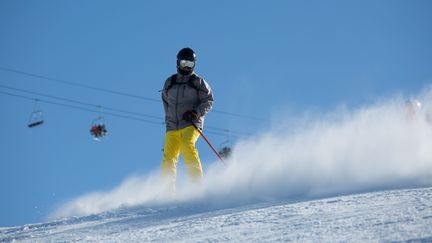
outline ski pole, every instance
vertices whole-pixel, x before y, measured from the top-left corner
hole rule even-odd
[[[205,141],[213,151],[223,164],[226,166],[225,162],[224,161],[221,156],[215,149],[204,135],[200,129],[193,123],[192,123],[196,130],[198,131]]]

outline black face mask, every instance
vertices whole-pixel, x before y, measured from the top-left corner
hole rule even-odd
[[[188,70],[186,69],[182,69],[178,67],[177,69],[180,74],[185,75],[183,76],[190,75],[193,71],[193,69]]]

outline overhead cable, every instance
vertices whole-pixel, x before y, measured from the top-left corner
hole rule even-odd
[[[9,95],[7,96],[12,96],[29,100],[36,100],[39,102],[45,103],[53,105],[61,106],[75,109],[80,110],[91,112],[108,115],[121,118],[149,123],[153,124],[162,125],[165,123],[163,122],[159,122],[148,120],[143,119],[135,117],[118,114],[101,110],[87,108],[74,105],[67,104],[51,101],[38,98],[34,98],[22,95],[20,95],[8,92],[0,91],[0,94]]]
[[[132,98],[136,98],[142,100],[161,103],[162,100],[149,97],[114,90],[97,87],[69,81],[50,77],[43,75],[27,72],[15,69],[0,66],[0,70],[27,76],[46,80],[60,83],[68,85],[73,86],[89,89],[102,92],[118,95]],[[234,113],[232,112],[228,112],[216,109],[213,109],[213,112],[218,113],[224,115],[252,120],[265,122],[267,120],[262,118],[241,114]]]
[[[87,108],[80,106],[62,103],[48,100],[44,99],[31,97],[14,93],[2,91],[0,89],[0,94],[24,99],[29,100],[36,100],[43,103],[75,109],[90,112],[112,116],[130,120],[138,121],[152,124],[161,125],[166,124],[162,120],[158,122],[137,117],[133,117],[136,116],[150,116],[145,114],[116,109],[103,106],[98,106],[79,101],[72,100],[64,98],[54,96],[39,94],[35,92],[28,91],[18,89],[14,90],[23,92],[36,94],[40,96],[44,96],[48,97],[62,100],[83,105],[95,107],[95,109]],[[249,136],[250,134],[242,132],[236,132],[211,126],[207,126],[207,128],[214,131],[209,131],[209,133],[223,136],[227,136],[240,137]],[[117,114],[118,113],[108,112],[104,110],[111,110],[111,111],[134,115],[134,116]],[[0,87],[5,87],[4,85],[0,85]]]
[[[74,103],[86,106],[98,107],[102,108],[106,110],[110,110],[116,112],[124,113],[126,114],[138,116],[142,116],[148,118],[163,120],[163,118],[161,117],[146,114],[142,113],[128,111],[120,109],[103,106],[80,101],[67,98],[41,93],[13,87],[0,84],[0,87],[21,92],[27,93],[49,98],[54,99],[60,100],[72,103]]]
[[[3,67],[0,66],[0,70],[1,70],[14,73],[32,77],[46,80],[56,82],[62,83],[67,85],[74,86],[103,92],[108,93],[134,98],[155,102],[160,102],[160,100],[158,99],[151,98],[129,93],[112,90],[88,85],[78,83],[59,79],[41,75],[22,71],[14,69]]]

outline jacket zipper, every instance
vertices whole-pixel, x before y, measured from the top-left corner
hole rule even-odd
[[[176,114],[176,130],[178,130],[179,125],[178,112],[178,108],[179,92],[180,88],[178,86],[177,88],[176,103],[175,116]]]
[[[185,95],[185,91],[186,85],[183,85],[183,96],[182,96],[184,99]]]

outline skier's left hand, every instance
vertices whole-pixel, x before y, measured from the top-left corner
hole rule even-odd
[[[183,119],[189,122],[192,122],[198,119],[198,115],[196,111],[194,110],[189,110],[191,111],[186,111],[183,115]]]

